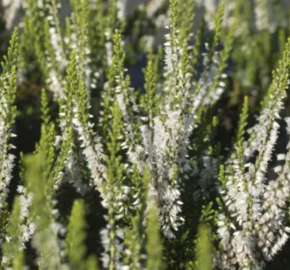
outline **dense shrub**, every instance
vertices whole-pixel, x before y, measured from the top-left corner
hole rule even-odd
[[[184,0],[152,1],[141,7],[129,17],[125,15],[125,0],[70,0],[71,13],[63,25],[59,17],[60,3],[56,0],[26,0],[21,7],[24,15],[19,28],[15,28],[2,64],[0,83],[0,219],[1,269],[45,269],[49,270],[70,269],[145,269],[150,270],[175,269],[287,269],[289,265],[287,251],[289,232],[290,154],[289,147],[290,121],[284,106],[289,82],[290,42],[286,40],[289,30],[286,7],[279,1],[263,0],[247,1],[243,0],[205,1]],[[164,45],[159,47],[155,37],[165,22],[167,28]],[[143,70],[144,78],[133,85],[130,76],[135,77],[145,57],[146,65]],[[203,13],[203,18],[195,19],[196,10]]]

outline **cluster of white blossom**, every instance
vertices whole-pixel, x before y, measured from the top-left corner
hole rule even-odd
[[[12,172],[14,165],[15,156],[14,155],[5,153],[7,151],[7,147],[4,146],[1,151],[2,158],[4,158],[4,159],[1,164],[1,170],[0,177],[1,175],[0,193],[1,191],[0,200],[0,206],[1,210],[4,206],[9,192],[9,185],[11,181],[12,177]],[[5,143],[7,143],[6,140]],[[5,135],[4,138],[6,137]]]
[[[14,163],[15,157],[10,151],[16,148],[11,141],[16,135],[13,133],[12,126],[15,120],[15,113],[16,109],[14,104],[15,100],[16,84],[16,76],[17,72],[15,58],[16,60],[18,49],[18,35],[15,31],[11,43],[11,47],[9,48],[8,55],[1,64],[2,64],[3,72],[0,77],[0,212],[5,204],[6,199],[9,191],[9,185],[11,181],[12,177],[12,172],[14,167]]]
[[[23,1],[19,0],[3,0],[2,3],[4,11],[4,17],[6,21],[6,25],[8,29],[11,29],[14,24],[15,24],[15,20],[18,20],[17,16],[19,16],[19,10],[23,4]],[[3,12],[2,10],[1,12]]]
[[[286,225],[284,225],[284,221],[288,213],[287,210],[285,211],[287,201],[290,187],[289,182],[289,162],[290,158],[289,151],[289,142],[287,148],[287,154],[278,154],[277,159],[284,162],[284,165],[275,167],[275,172],[280,174],[276,180],[271,180],[265,190],[263,197],[263,202],[262,207],[264,211],[260,218],[258,223],[255,225],[258,231],[259,245],[262,249],[263,255],[268,259],[266,260],[271,260],[276,253],[280,250],[289,238],[290,228]],[[288,136],[290,133],[289,124],[289,118],[287,118],[287,130]],[[265,233],[267,233],[267,242],[264,241]]]
[[[46,3],[46,7],[49,15],[46,17],[49,23],[49,27],[50,41],[55,55],[55,59],[60,70],[61,71],[65,70],[66,66],[67,66],[67,62],[64,55],[64,50],[62,42],[63,42],[62,39],[60,27],[60,23],[58,17],[58,12],[61,7],[60,3],[56,0],[51,0]]]
[[[59,226],[55,223],[51,223],[47,229],[39,232],[36,230],[35,234],[34,232],[32,243],[35,248],[40,252],[37,262],[40,268],[41,267],[47,266],[51,269],[60,269],[62,270],[67,269],[65,265],[62,264],[61,260],[59,244],[57,241],[57,235],[59,231]],[[46,264],[49,263],[48,265]]]
[[[60,128],[62,132],[61,137],[57,138],[60,143],[55,144],[64,144],[67,140],[70,146],[67,150],[67,156],[64,162],[64,167],[61,171],[57,172],[59,174],[55,176],[54,184],[56,191],[60,187],[63,181],[68,181],[74,186],[76,190],[82,194],[86,193],[88,187],[83,183],[80,166],[78,166],[78,154],[75,149],[75,140],[73,135],[72,138],[69,138],[69,130],[72,124],[71,121],[71,108],[68,104],[64,103],[61,107],[61,111],[59,115],[60,123]],[[68,99],[68,97],[65,98]]]
[[[53,49],[51,54],[47,53],[47,59],[49,74],[47,81],[49,88],[55,94],[57,98],[62,96],[63,82],[61,75],[67,67],[67,61],[65,55],[63,43],[58,16],[58,12],[61,6],[59,1],[55,0],[50,0],[45,3],[45,7],[48,11],[48,16],[46,17],[48,22],[49,27],[48,31],[49,37],[49,41]]]
[[[124,21],[126,18],[127,1],[128,0],[118,0],[117,3],[117,17],[120,21]]]
[[[91,173],[92,178],[96,187],[100,187],[103,180],[106,179],[105,168],[103,164],[104,159],[102,146],[94,131],[92,129],[95,124],[83,122],[81,118],[80,119],[81,110],[76,100],[75,102],[73,123],[78,133],[81,144],[81,148],[83,149],[83,154],[86,160]]]
[[[150,148],[145,149],[145,153],[149,153],[147,162],[152,160],[152,164],[148,164],[152,168],[153,182],[153,196],[157,201],[162,227],[167,236],[173,237],[172,229],[177,230],[178,225],[183,219],[180,215],[182,202],[179,200],[180,194],[179,185],[183,178],[187,179],[196,170],[190,163],[188,157],[188,148],[190,141],[190,136],[196,127],[196,119],[198,110],[215,102],[221,95],[225,86],[222,80],[223,75],[218,76],[218,68],[220,64],[219,53],[215,53],[213,57],[213,62],[210,69],[205,68],[200,77],[199,81],[194,83],[191,79],[191,75],[187,69],[182,70],[183,63],[182,57],[186,58],[188,48],[181,48],[177,40],[172,40],[172,35],[166,35],[167,42],[165,44],[165,76],[164,90],[166,94],[165,101],[160,107],[161,115],[154,118],[154,123],[152,131],[149,127],[142,127],[144,144],[142,144]],[[204,168],[204,173],[201,173],[201,181],[205,180],[206,176],[206,168]],[[217,164],[215,161],[214,170],[211,172],[217,176]],[[222,81],[215,86],[214,80]],[[207,60],[207,53],[204,57],[205,64]],[[151,137],[152,142],[148,141]]]
[[[75,32],[72,39],[71,46],[72,48],[77,50],[80,53],[77,55],[77,59],[80,71],[81,71],[84,77],[84,82],[85,82],[88,99],[90,99],[90,95],[92,70],[90,65],[91,63],[90,53],[89,38],[89,34],[88,28],[89,18],[88,9],[85,8],[87,4],[86,1],[79,1],[79,3],[75,2],[73,5],[73,9],[74,11],[71,16],[72,21],[73,25],[77,25],[79,26],[74,28]],[[76,10],[81,10],[81,12],[77,13]]]
[[[29,212],[31,205],[33,195],[28,193],[26,188],[20,185],[16,188],[19,194],[19,198],[21,210],[21,222],[22,222],[21,226],[22,232],[19,232],[22,238],[20,249],[24,249],[25,248],[25,244],[30,240],[35,231],[35,225],[31,220],[29,216]]]
[[[218,220],[218,232],[222,241],[223,249],[221,257],[223,267],[228,269],[238,263],[241,269],[262,269],[265,263],[260,257],[262,256],[265,260],[269,260],[278,252],[288,239],[289,228],[284,225],[283,221],[288,210],[285,209],[285,203],[288,197],[287,192],[288,188],[287,177],[288,165],[286,157],[284,168],[275,168],[276,173],[280,173],[278,178],[269,182],[267,175],[274,148],[278,138],[279,128],[277,121],[280,117],[279,114],[283,106],[283,100],[286,96],[286,89],[288,88],[289,80],[288,67],[289,69],[289,41],[283,57],[279,64],[279,68],[274,73],[274,79],[269,93],[264,102],[264,106],[257,123],[254,127],[249,130],[250,138],[242,144],[238,146],[236,151],[230,158],[225,178],[225,184],[222,185],[220,192],[226,208],[226,213],[222,208]],[[279,160],[285,159],[285,155],[278,155]]]
[[[123,239],[123,230],[121,229],[116,229],[108,225],[107,228],[103,229],[101,232],[101,238],[103,249],[104,247],[104,251],[102,254],[102,258],[103,266],[107,269],[125,270],[126,269],[122,264],[120,258],[121,260],[121,254],[123,250],[123,247],[121,243]]]
[[[116,88],[117,97],[118,104],[123,114],[125,130],[126,130],[125,141],[122,145],[123,149],[127,149],[128,157],[131,162],[136,165],[139,171],[142,172],[144,164],[143,160],[144,152],[143,146],[137,143],[136,133],[135,128],[138,119],[135,118],[134,113],[137,113],[139,109],[135,101],[133,93],[134,89],[126,85],[129,83],[118,75],[117,74],[116,79],[117,83],[118,81],[118,85]]]

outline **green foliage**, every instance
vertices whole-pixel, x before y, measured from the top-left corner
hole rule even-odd
[[[144,109],[148,108],[150,110],[148,111],[149,125],[153,126],[152,125],[152,122],[155,115],[157,115],[158,105],[157,106],[156,87],[156,81],[155,76],[156,70],[154,70],[154,63],[158,61],[155,59],[151,48],[149,51],[148,61],[145,74],[145,79],[146,83],[144,87],[146,91],[145,95],[143,97],[143,102],[142,107],[143,105]]]
[[[179,2],[180,7],[179,10],[180,26],[180,34],[182,42],[182,44],[184,43],[186,44],[191,38],[192,33],[191,33],[194,26],[195,13],[194,9],[195,5],[195,1],[193,0],[183,0]]]
[[[200,225],[198,231],[197,250],[198,250],[196,262],[196,268],[194,269],[201,270],[209,270],[212,268],[213,252],[210,240],[210,229],[205,225]]]
[[[249,110],[248,105],[248,97],[246,97],[245,96],[243,105],[242,110],[242,112],[241,112],[239,121],[237,134],[236,145],[241,145],[244,139],[244,135],[245,135],[246,131],[245,129],[247,125],[248,113]]]
[[[153,201],[149,208],[148,213],[148,226],[147,233],[148,241],[146,246],[147,254],[147,269],[151,270],[156,269],[160,270],[164,269],[164,265],[162,257],[162,252],[163,248],[161,242],[159,227],[158,223],[157,210],[156,206]]]
[[[4,56],[4,61],[0,62],[3,69],[1,76],[0,86],[1,96],[6,98],[1,100],[1,112],[2,110],[1,116],[2,120],[5,124],[5,128],[9,131],[14,123],[16,114],[16,108],[14,104],[16,96],[16,85],[17,67],[16,62],[17,64],[18,44],[18,29],[16,28],[13,33],[10,43],[10,46],[8,50],[7,56]],[[9,133],[4,136],[11,136]],[[8,142],[9,137],[5,138]]]
[[[40,268],[45,267],[50,270],[54,270],[59,269],[61,264],[60,257],[60,250],[57,238],[57,234],[54,227],[55,223],[54,218],[51,211],[53,207],[51,199],[51,192],[52,187],[47,180],[46,175],[43,171],[45,163],[45,159],[43,153],[39,152],[38,154],[27,156],[24,160],[24,164],[26,168],[25,179],[28,190],[33,196],[30,215],[35,223],[36,231],[33,237],[33,244],[37,251],[39,258],[38,264]]]
[[[20,252],[14,257],[13,262],[13,268],[11,269],[16,270],[25,270],[26,268],[25,269],[24,254],[21,252]]]
[[[86,252],[85,240],[86,236],[85,229],[86,225],[84,203],[81,201],[75,201],[73,205],[72,211],[69,222],[68,227],[68,232],[66,238],[66,246],[69,262],[73,270],[74,269],[85,269],[84,264],[84,259]],[[94,263],[89,263],[92,264]]]
[[[12,262],[15,258],[19,257],[21,252],[19,251],[19,247],[20,247],[22,243],[21,236],[22,238],[21,223],[22,223],[21,216],[21,208],[20,204],[19,197],[16,197],[14,201],[13,208],[13,210],[9,219],[9,220],[6,233],[9,235],[9,239],[8,237],[3,245],[3,256],[8,264]]]
[[[41,104],[42,120],[43,124],[47,127],[51,121],[50,112],[49,106],[45,89],[42,89],[41,94]]]
[[[86,264],[86,269],[89,270],[99,270],[98,264],[97,260],[95,256],[91,256],[87,259]]]

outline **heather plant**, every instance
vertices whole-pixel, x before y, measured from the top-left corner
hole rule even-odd
[[[289,81],[290,53],[290,40],[286,40],[288,23],[270,13],[274,7],[282,12],[282,2],[253,0],[254,22],[250,23],[249,1],[200,1],[188,0],[150,1],[130,17],[126,13],[126,0],[70,0],[71,14],[62,22],[59,16],[60,4],[58,0],[28,0],[23,3],[24,15],[21,25],[12,34],[9,47],[1,63],[0,88],[0,245],[1,269],[90,270],[104,269],[115,270],[134,269],[161,270],[169,269],[204,270],[215,269],[228,270],[287,269],[290,264],[283,252],[287,252],[290,229],[289,224],[289,146],[290,122],[284,109]],[[21,127],[35,116],[37,120],[38,138],[32,137],[33,150],[28,151],[19,143],[27,136]],[[134,58],[146,57],[146,65],[143,70],[144,85],[140,88],[132,83],[130,71]],[[154,40],[155,33],[164,22],[167,28],[163,46],[157,47]],[[246,44],[250,50],[256,51],[261,42],[268,54],[252,56],[242,44],[253,38],[252,43]],[[228,121],[235,126],[227,130],[225,121],[230,105],[241,108]],[[277,55],[272,56],[267,43],[278,33]],[[203,3],[205,14],[200,23],[196,22],[195,10]],[[34,95],[37,106],[33,108],[23,101],[26,95]],[[240,99],[244,91],[236,92],[235,83],[258,94],[249,93]],[[272,58],[263,68],[257,60]],[[245,71],[252,76],[245,80]],[[244,101],[238,106],[233,100]],[[143,43],[150,36],[151,42]]]

